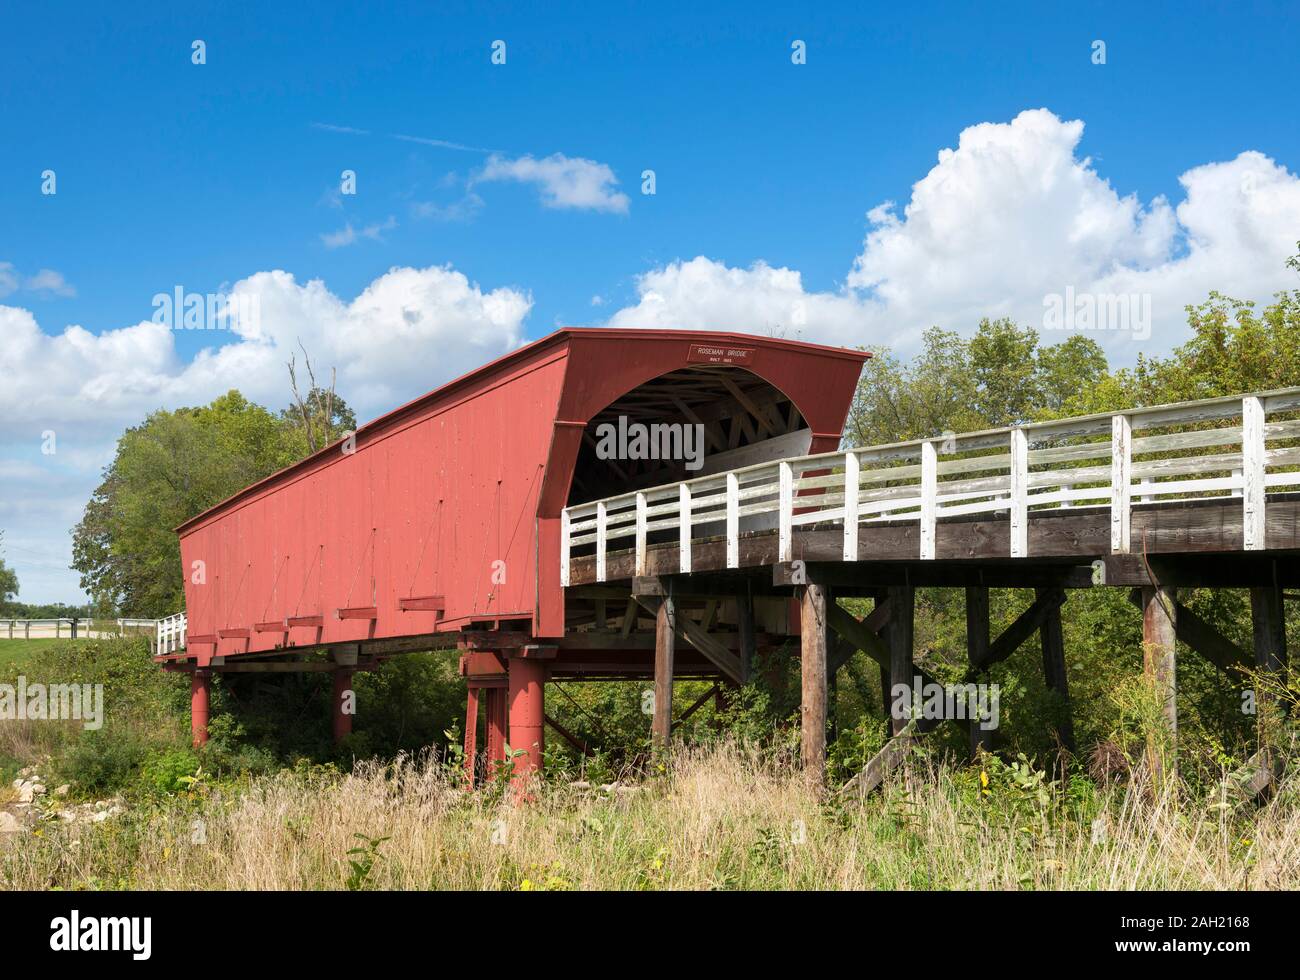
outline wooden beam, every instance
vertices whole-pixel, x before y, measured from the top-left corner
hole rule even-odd
[[[830,627],[856,649],[860,649],[875,661],[880,666],[883,707],[885,714],[889,717],[891,704],[890,689],[890,650],[886,641],[869,629],[866,624],[872,617],[862,620],[857,619],[837,604],[830,603],[826,612]],[[918,728],[923,733],[938,727],[943,719],[918,719]],[[923,684],[940,683],[922,667],[914,665],[914,673],[921,678]],[[949,719],[964,727],[969,726],[969,721],[964,719]]]
[[[225,664],[212,668],[215,672],[232,673],[290,673],[331,672],[336,669],[334,663],[321,661],[302,662],[282,661],[261,661],[243,662],[228,660]],[[357,669],[369,669],[364,666],[358,665]]]
[[[824,586],[810,582],[801,591],[801,708],[802,764],[808,784],[818,793],[824,788],[827,714],[827,696],[828,596]]]
[[[751,595],[747,589],[736,596],[736,600],[739,640],[739,649],[741,684],[747,684],[752,679],[755,666],[754,660],[756,651],[755,638],[753,600]]]
[[[897,706],[893,704],[893,690],[900,685],[905,685],[908,689],[912,688],[915,674],[914,655],[914,602],[915,590],[909,586],[897,586],[889,588],[889,601],[892,610],[886,632],[890,654],[891,731],[897,737],[908,725],[908,717],[897,717]]]
[[[673,617],[676,635],[688,641],[693,647],[733,680],[739,682],[740,672],[739,658],[727,645],[701,628],[699,624],[684,615],[677,615]],[[659,600],[651,596],[638,595],[636,601],[657,614]],[[569,637],[558,642],[561,647],[568,646]],[[630,637],[629,642],[637,638]]]
[[[1257,669],[1279,675],[1287,669],[1287,652],[1284,609],[1280,589],[1273,587],[1255,587],[1250,589],[1254,646],[1254,659]]]
[[[719,685],[715,683],[707,690],[683,712],[681,716],[672,722],[672,726],[674,729],[683,724],[706,703],[711,698],[715,697],[717,693],[720,689]]]
[[[843,563],[841,570],[823,581],[834,589],[851,582],[872,586],[899,580],[903,566],[908,568],[912,585],[983,584],[993,587],[1037,587],[1046,584],[1041,577],[1057,575],[1070,587],[1148,584],[1140,555],[1110,555],[1110,524],[1105,508],[1071,507],[1028,511],[1028,557],[993,566],[977,560],[1010,558],[1006,513],[939,520],[933,561],[919,561],[919,527],[914,521],[869,522],[859,525],[858,562],[843,562],[843,530],[787,526],[784,542],[778,529],[747,532],[737,544],[740,569],[776,566],[771,573],[773,586],[792,587],[791,570],[777,563],[797,557],[810,568],[819,563]],[[1225,497],[1139,505],[1132,512],[1131,539],[1144,542],[1148,561],[1162,555],[1176,574],[1167,581],[1182,587],[1213,584],[1222,587],[1274,584],[1273,578],[1260,574],[1276,557],[1280,585],[1300,586],[1300,563],[1293,552],[1300,551],[1300,499],[1273,499],[1268,502],[1266,528],[1269,551],[1286,553],[1265,555],[1241,550],[1242,509],[1238,500]],[[727,544],[723,535],[692,541],[692,573],[727,570]],[[644,566],[648,575],[676,574],[681,564],[676,545],[670,541],[649,545]],[[607,578],[614,582],[633,578],[635,555],[630,549],[608,555]],[[592,555],[572,559],[571,584],[594,582],[596,565]],[[1107,572],[1105,582],[1092,581],[1090,564],[1101,560]]]
[[[1256,587],[1250,590],[1253,631],[1255,669],[1266,685],[1286,683],[1287,659],[1285,609],[1280,588],[1274,587]],[[1274,709],[1275,693],[1267,688],[1261,691],[1256,684],[1255,700],[1259,748],[1266,761],[1271,760],[1274,738]]]
[[[1252,656],[1225,636],[1212,624],[1180,602],[1175,604],[1175,638],[1219,669],[1234,674],[1244,672],[1252,663]],[[1129,600],[1140,609],[1143,608],[1142,589],[1136,588],[1130,591]]]
[[[739,404],[752,416],[759,427],[759,433],[764,436],[775,434],[772,423],[765,412],[744,392],[729,378],[720,376],[722,383]]]
[[[446,600],[444,595],[430,595],[428,596],[416,596],[399,598],[399,610],[404,611],[445,611]]]
[[[1064,714],[1056,728],[1057,739],[1071,754],[1076,752],[1066,667],[1060,605],[1052,604],[1046,611],[1040,630],[1044,675],[1047,687],[1062,699]],[[1037,596],[1042,597],[1048,590],[1037,590]]]
[[[1040,592],[1032,604],[988,646],[985,659],[968,670],[966,680],[971,681],[980,673],[1011,656],[1034,632],[1038,630],[1051,610],[1059,607],[1066,599],[1066,593],[1060,589],[1045,589]]]
[[[587,743],[570,732],[552,717],[544,713],[543,716],[544,722],[548,725],[579,753],[584,756],[589,756],[593,754]]]
[[[620,630],[621,637],[625,639],[630,635],[636,625],[638,616],[638,605],[634,600],[628,597]]]
[[[987,661],[990,642],[989,595],[987,586],[968,586],[965,590],[965,605],[968,660],[971,669]],[[971,753],[974,758],[981,751],[992,751],[992,732],[979,724],[971,724],[969,728]]]
[[[1176,609],[1176,592],[1172,589],[1161,587],[1147,587],[1142,590],[1144,673],[1152,684],[1163,706],[1163,713],[1169,744],[1170,762],[1176,747],[1177,730],[1175,625]],[[1167,759],[1154,734],[1149,738],[1147,750],[1149,771],[1157,783],[1163,779]]]
[[[907,722],[903,729],[887,742],[885,746],[869,761],[862,771],[857,774],[844,785],[840,792],[846,794],[855,793],[860,796],[864,796],[879,788],[888,774],[902,764],[919,736],[918,721],[914,719]]]
[[[656,626],[654,699],[652,725],[652,740],[662,749],[668,745],[671,731],[673,687],[673,665],[675,645],[677,615],[674,600],[670,595],[660,600],[656,615]]]

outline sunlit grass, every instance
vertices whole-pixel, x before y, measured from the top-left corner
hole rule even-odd
[[[510,790],[464,793],[455,775],[429,759],[362,765],[348,775],[317,767],[180,795],[137,806],[121,819],[91,826],[48,825],[0,844],[0,888],[329,889],[352,887],[398,889],[1300,889],[1300,809],[1293,784],[1260,810],[1213,805],[1167,788],[1154,800],[1142,785],[1083,792],[1040,787],[1036,777],[1004,767],[962,768],[918,764],[868,800],[817,801],[794,766],[733,744],[682,752],[661,776],[613,791],[544,783],[521,805]]]

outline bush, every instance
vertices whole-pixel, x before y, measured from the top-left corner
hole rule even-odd
[[[108,727],[101,729],[84,731],[74,740],[61,758],[55,761],[56,769],[62,779],[74,785],[80,793],[91,795],[106,795],[121,791],[133,781],[147,754],[147,746],[134,732]]]
[[[180,792],[188,787],[185,778],[193,776],[199,765],[199,758],[192,750],[183,748],[149,752],[144,762],[141,774],[141,778],[146,788],[163,794]]]

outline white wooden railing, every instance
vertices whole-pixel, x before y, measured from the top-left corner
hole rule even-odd
[[[157,621],[154,649],[155,655],[174,653],[186,647],[187,618],[185,613],[181,612]]]
[[[934,559],[937,521],[946,517],[1007,511],[1010,556],[1028,556],[1028,512],[1047,508],[1110,507],[1111,552],[1128,552],[1133,505],[1220,496],[1242,499],[1244,551],[1264,549],[1266,491],[1300,485],[1300,418],[1269,419],[1300,408],[1300,387],[1263,393],[1203,400],[786,459],[566,507],[561,516],[561,582],[569,585],[571,556],[594,545],[596,581],[605,581],[608,552],[634,548],[636,574],[645,574],[648,535],[676,531],[680,572],[692,570],[692,541],[725,533],[728,568],[739,567],[739,534],[745,530],[778,528],[778,561],[792,561],[793,529],[814,524],[843,526],[843,560],[857,561],[859,525],[889,521],[919,521],[919,559]]]

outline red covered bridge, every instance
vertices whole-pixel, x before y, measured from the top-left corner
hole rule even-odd
[[[544,713],[543,686],[549,677],[613,678],[654,676],[653,612],[646,632],[630,595],[618,603],[616,628],[608,629],[616,602],[591,593],[567,599],[561,581],[565,507],[608,495],[772,460],[836,449],[866,353],[732,333],[566,328],[488,364],[360,428],[355,435],[243,490],[178,527],[186,579],[187,646],[158,659],[192,673],[194,735],[205,739],[210,672],[332,670],[336,684],[335,735],[347,733],[352,718],[342,708],[354,669],[371,669],[394,653],[458,645],[470,689],[466,741],[473,758],[480,694],[486,700],[487,756],[499,759],[506,737],[540,765]],[[685,458],[680,445],[664,453],[600,452],[603,422],[625,437],[629,426],[678,426],[676,433],[703,434],[702,461]],[[719,666],[686,641],[677,656],[677,676],[720,676]],[[764,610],[774,643],[789,635],[785,601]],[[734,603],[713,606],[707,626],[737,619]]]
[[[1241,685],[1286,672],[1285,588],[1300,586],[1300,389],[1286,389],[840,450],[842,429],[866,353],[769,338],[708,332],[568,329],[514,352],[365,426],[354,435],[243,491],[178,528],[187,580],[188,645],[158,656],[170,669],[192,671],[195,741],[205,739],[211,672],[330,671],[335,676],[335,735],[348,733],[351,674],[403,651],[458,647],[468,687],[466,757],[475,761],[481,698],[490,764],[503,759],[507,741],[540,767],[545,725],[572,740],[545,712],[545,683],[562,679],[655,678],[653,736],[662,741],[703,699],[673,718],[673,678],[708,678],[718,686],[745,683],[759,651],[783,646],[800,659],[804,765],[820,778],[834,677],[858,649],[877,661],[895,736],[857,785],[874,786],[914,738],[940,722],[898,714],[892,691],[931,679],[913,657],[914,597],[918,586],[965,589],[969,683],[1038,634],[1045,680],[1064,708],[1054,724],[1061,745],[1074,747],[1060,610],[1072,588],[1124,587],[1141,611],[1144,668],[1161,691],[1172,744],[1177,729],[1176,642],[1215,665],[1225,683]],[[1254,631],[1246,650],[1177,600],[1186,587],[1250,588]],[[1034,589],[1032,602],[999,636],[990,634],[989,587]],[[836,603],[836,596],[873,598],[875,609],[860,620]],[[975,750],[992,746],[992,733],[960,715]]]

